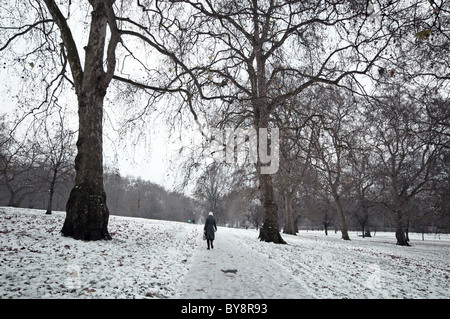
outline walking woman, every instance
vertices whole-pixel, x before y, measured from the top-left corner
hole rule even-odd
[[[213,243],[213,242],[215,238],[215,231],[217,231],[217,228],[215,219],[212,212],[209,212],[209,214],[206,220],[204,228],[204,232],[206,237],[208,247],[207,248],[207,249],[214,248]]]

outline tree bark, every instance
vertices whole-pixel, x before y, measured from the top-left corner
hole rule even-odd
[[[258,142],[259,140],[260,128],[269,129],[269,118],[272,111],[267,94],[268,90],[267,85],[265,60],[263,56],[262,40],[260,39],[258,19],[258,15],[256,11],[256,3],[253,9],[255,10],[253,15],[254,31],[254,41],[253,46],[255,54],[256,66],[256,73],[253,78],[253,90],[256,95],[252,100],[253,107],[255,111],[254,120],[254,126],[258,135]],[[261,170],[262,163],[258,159],[257,168],[257,172],[261,194],[262,218],[263,224],[258,238],[262,241],[271,242],[282,244],[286,244],[279,231],[278,222],[278,208],[274,198],[274,188],[271,174],[263,174]],[[270,148],[272,153],[276,150],[271,146]]]
[[[278,222],[278,208],[274,198],[274,188],[271,174],[263,174],[261,171],[261,161],[258,161],[257,166],[257,171],[261,195],[262,219],[263,224],[260,230],[259,238],[261,241],[272,242],[281,244],[285,244],[287,243],[283,240],[279,231]],[[269,128],[268,113],[268,105],[264,102],[260,104],[257,102],[257,108],[260,115],[257,119],[255,127],[259,135],[259,128]],[[274,152],[273,147],[270,152]]]
[[[103,185],[103,165],[102,142],[102,129],[103,95],[94,89],[97,87],[93,82],[93,88],[84,94],[85,97],[79,103],[79,135],[77,144],[78,152],[75,161],[76,176],[75,179],[75,185],[70,194],[66,207],[66,218],[62,230],[62,235],[72,237],[76,239],[89,240],[111,239],[107,228],[109,216],[109,212],[106,205],[106,195]]]
[[[283,194],[285,207],[284,214],[284,226],[283,233],[295,235],[296,234],[294,224],[294,219],[292,211],[292,206],[293,196],[291,192],[286,190]]]
[[[345,217],[341,203],[338,195],[334,194],[337,211],[339,218],[341,231],[342,235],[342,239],[346,240],[350,240],[348,233]]]
[[[397,245],[404,246],[410,246],[406,234],[406,228],[404,220],[404,215],[402,210],[401,209],[397,209],[395,213],[397,226],[396,227],[396,233]]]
[[[263,174],[261,171],[261,163],[259,160],[257,166],[257,171],[261,196],[262,216],[262,220],[263,224],[260,230],[259,238],[261,241],[270,242],[281,244],[286,244],[286,243],[281,236],[278,225],[278,208],[274,196],[274,189],[273,182],[271,174]],[[257,131],[259,132],[260,127],[268,128],[268,120],[265,121],[266,125],[259,123]],[[273,148],[271,151],[274,152]]]
[[[274,199],[274,194],[273,190],[272,177],[270,174],[259,174],[259,178],[261,193],[262,208],[263,216],[262,215],[263,224],[260,230],[259,238],[261,241],[278,243],[281,244],[286,244],[286,243],[281,236],[278,225],[278,210],[277,205]]]
[[[370,231],[370,226],[369,228],[368,224],[366,224],[364,230],[364,236],[367,237],[372,237]]]
[[[106,204],[106,195],[103,185],[103,145],[102,138],[103,104],[107,88],[111,80],[115,64],[114,50],[119,40],[117,30],[114,24],[112,7],[114,0],[90,0],[93,9],[91,16],[90,32],[87,46],[85,48],[85,62],[84,71],[82,70],[76,46],[69,27],[64,17],[54,1],[45,0],[46,5],[59,28],[71,69],[78,101],[79,128],[77,146],[78,152],[75,161],[75,168],[76,172],[75,185],[71,192],[66,205],[66,218],[61,232],[65,236],[69,236],[75,239],[90,240],[111,239],[107,228],[108,224],[109,214]],[[107,26],[110,24],[111,36],[107,52],[108,71],[106,73],[103,68]]]
[[[52,213],[52,206],[54,191],[54,187],[56,182],[57,174],[57,169],[56,167],[53,171],[53,174],[52,179],[50,184],[49,197],[46,214],[49,215]]]

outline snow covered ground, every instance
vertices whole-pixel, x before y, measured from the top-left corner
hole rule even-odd
[[[282,235],[289,245],[278,245],[257,241],[257,231],[219,227],[213,250],[206,250],[206,243],[201,239],[202,225],[114,216],[110,216],[109,229],[113,239],[109,241],[85,242],[63,237],[59,233],[65,216],[65,212],[55,212],[49,216],[40,210],[6,208],[0,207],[0,298],[240,298],[450,298],[450,235],[426,235],[423,242],[419,234],[412,234],[411,247],[396,246],[393,233],[378,233],[372,238],[361,238],[350,232],[351,241],[342,241],[339,234],[330,233],[327,237],[322,232],[302,231],[296,236]]]

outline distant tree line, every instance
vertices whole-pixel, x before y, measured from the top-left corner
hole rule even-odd
[[[363,236],[369,236],[377,231],[393,231],[397,233],[397,240],[409,244],[409,232],[450,232],[450,186],[449,101],[446,94],[442,95],[435,91],[411,92],[402,85],[391,84],[377,98],[367,99],[356,96],[345,90],[322,87],[311,90],[309,99],[291,101],[303,105],[302,112],[296,112],[294,107],[287,106],[275,121],[280,129],[280,169],[273,177],[276,203],[279,211],[278,222],[284,233],[295,234],[300,229],[323,229],[327,235],[328,230],[339,230],[348,237],[348,230],[357,230]],[[262,223],[258,184],[248,164],[239,166],[214,162],[205,168],[201,176],[197,181],[196,196],[206,207],[217,207],[222,219],[233,225],[244,225],[258,227]]]
[[[51,215],[52,210],[65,211],[67,200],[74,183],[75,171],[73,165],[75,150],[73,132],[64,128],[63,120],[51,123],[35,122],[32,128],[26,134],[11,133],[13,126],[2,117],[0,123],[0,206],[5,206],[44,209]],[[194,200],[180,193],[169,191],[158,185],[138,178],[121,176],[115,169],[105,169],[104,176],[105,187],[108,193],[107,202],[111,214],[116,215],[178,221],[191,221],[202,213]]]
[[[440,99],[435,100],[423,110],[430,112],[428,120],[437,122],[427,130],[430,140],[424,144],[425,135],[422,131],[419,137],[414,130],[401,130],[403,125],[418,125],[427,118],[419,115],[412,105],[393,104],[390,108],[383,107],[385,114],[369,109],[375,105],[360,106],[360,111],[371,111],[366,120],[332,130],[333,121],[339,120],[342,125],[347,115],[345,97],[334,92],[324,98],[329,101],[328,110],[321,105],[323,113],[317,122],[305,123],[296,129],[309,138],[301,140],[286,129],[282,132],[280,151],[280,170],[274,175],[275,197],[279,211],[278,224],[284,233],[296,234],[299,229],[331,231],[341,231],[339,212],[330,186],[337,187],[340,208],[345,216],[345,228],[359,231],[362,236],[370,236],[379,231],[396,231],[398,223],[395,208],[391,207],[394,196],[390,182],[393,178],[398,179],[396,187],[406,189],[398,196],[408,196],[407,191],[414,195],[409,197],[403,208],[406,232],[450,232],[450,211],[449,154],[447,144],[437,136],[445,134],[439,131],[438,121],[444,123],[448,114]],[[138,178],[121,176],[116,169],[105,168],[104,181],[110,213],[114,215],[189,222],[200,222],[209,211],[213,211],[219,224],[234,227],[247,227],[259,229],[262,223],[262,211],[255,173],[245,167],[234,165],[213,163],[204,167],[203,173],[194,182],[195,186],[192,198],[180,192],[170,191],[154,183]],[[75,153],[74,133],[65,128],[63,115],[58,120],[46,125],[40,122],[21,137],[11,133],[11,125],[2,117],[0,126],[0,205],[18,207],[64,211],[74,180],[73,158]],[[326,141],[324,134],[332,132],[326,152],[331,153],[332,146],[339,142],[346,155],[342,157],[340,184],[335,185],[327,179],[327,174],[336,174],[338,170],[319,166],[325,164],[333,165],[335,157],[324,160],[325,150],[320,148]],[[388,133],[390,144],[395,141],[397,154],[391,154],[389,159],[383,160],[383,156],[389,153],[380,149],[387,144]],[[394,160],[393,155],[398,156],[398,170],[389,171],[389,164]],[[374,133],[371,144],[367,144],[368,132]],[[376,132],[370,129],[369,124],[384,130]],[[393,124],[391,133],[388,127],[389,123]],[[291,122],[295,115],[290,114]]]

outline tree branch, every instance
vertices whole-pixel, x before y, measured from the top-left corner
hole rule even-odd
[[[54,0],[44,0],[45,3],[49,12],[53,18],[55,23],[58,25],[60,32],[64,45],[67,51],[67,57],[71,70],[74,81],[75,90],[78,95],[81,91],[81,89],[83,78],[83,72],[76,44],[73,38],[71,30],[67,23],[66,19],[60,10],[58,6]]]

